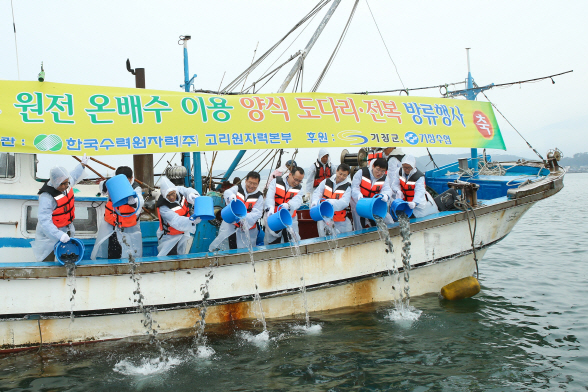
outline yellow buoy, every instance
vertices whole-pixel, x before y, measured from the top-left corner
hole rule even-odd
[[[480,291],[480,285],[477,279],[473,277],[466,277],[453,282],[444,286],[441,290],[441,295],[444,299],[451,300],[458,300],[471,297],[479,293]]]

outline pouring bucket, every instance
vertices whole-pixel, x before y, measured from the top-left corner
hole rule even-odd
[[[127,177],[123,174],[119,174],[107,180],[105,184],[114,207],[119,207],[128,203],[128,197],[132,196],[137,197],[136,193],[133,189]]]
[[[321,221],[325,219],[332,219],[334,215],[334,208],[330,202],[323,201],[318,204],[314,207],[310,209],[310,214],[311,218],[315,221]]]
[[[194,205],[194,211],[193,216],[200,218],[202,220],[211,220],[215,219],[214,208],[214,202],[212,197],[208,196],[200,196],[195,198]]]
[[[272,231],[276,232],[281,230],[285,228],[292,225],[292,217],[287,209],[282,209],[280,208],[277,212],[268,217],[267,222],[268,226]]]
[[[241,200],[237,199],[232,201],[225,207],[221,211],[221,215],[224,222],[230,223],[234,223],[238,222],[241,218],[245,217],[247,213],[247,209],[244,203]]]
[[[71,238],[67,243],[57,242],[54,248],[54,252],[56,260],[61,264],[65,265],[66,261],[69,262],[73,261],[76,265],[82,260],[84,253],[85,248],[83,244],[79,239],[75,238]],[[65,256],[72,254],[78,255],[76,260],[65,260]]]
[[[408,202],[405,201],[401,199],[396,199],[391,202],[390,212],[394,219],[397,220],[398,218],[397,213],[399,212],[403,212],[410,218],[413,214],[413,210],[408,206]]]
[[[357,202],[356,209],[358,215],[371,220],[375,220],[375,217],[385,218],[387,211],[387,203],[379,198],[362,198]]]

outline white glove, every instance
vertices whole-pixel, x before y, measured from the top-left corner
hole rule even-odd
[[[195,199],[197,196],[197,194],[195,193],[191,193],[187,196],[187,200],[190,204],[194,204]]]
[[[383,193],[381,197],[382,201],[383,201],[387,203],[389,199],[389,196],[384,194]]]
[[[70,237],[67,233],[63,233],[60,239],[60,242],[65,243],[66,243],[70,241]]]
[[[287,209],[289,212],[290,208],[290,205],[287,203],[283,203],[282,205],[282,209]]]
[[[274,210],[275,209],[271,208],[267,211],[267,215],[266,213],[267,217],[268,217],[274,214]]]
[[[363,195],[363,194],[360,193],[358,196],[357,201],[361,200],[361,198],[362,200],[364,196]]]
[[[400,191],[396,191],[396,198],[399,199],[404,199],[404,196],[402,192]]]
[[[90,158],[86,156],[86,155],[85,153],[81,160],[81,164],[85,166],[86,165],[87,165],[90,159]]]
[[[317,202],[313,202],[311,205],[311,208],[315,207],[317,204]]]
[[[137,203],[137,198],[133,196],[129,196],[127,202],[128,205]]]
[[[195,218],[193,221],[193,225],[196,225],[200,223],[201,222],[201,218],[199,217]]]
[[[414,202],[408,202],[408,204],[409,208],[414,209],[415,209],[416,205],[416,203]]]
[[[237,195],[232,194],[234,195],[229,195],[226,200],[227,200],[227,204],[229,204],[233,201],[237,199],[236,196]]]

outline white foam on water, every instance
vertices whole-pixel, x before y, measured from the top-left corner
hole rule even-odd
[[[139,364],[135,364],[129,360],[125,359],[116,363],[113,369],[116,372],[130,376],[144,376],[163,373],[168,371],[178,365],[182,363],[182,359],[178,357],[173,357],[163,356],[165,357],[147,358],[142,358]]]
[[[386,319],[399,322],[404,321],[408,321],[412,322],[418,320],[422,313],[422,311],[412,306],[404,307],[399,308],[391,309],[385,317]]]
[[[312,324],[308,326],[306,325],[295,325],[291,327],[292,330],[296,332],[301,332],[310,335],[316,335],[321,333],[322,331],[322,326],[319,324]]]
[[[241,338],[247,342],[251,343],[260,348],[266,348],[271,339],[267,330],[265,330],[258,334],[254,334],[250,332],[246,331],[241,331]]]
[[[195,351],[195,356],[200,359],[205,359],[209,358],[215,354],[216,353],[214,349],[210,347],[203,345],[199,346],[198,345],[196,352]]]

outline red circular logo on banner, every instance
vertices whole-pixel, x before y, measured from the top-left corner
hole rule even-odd
[[[493,127],[488,117],[481,111],[478,110],[473,113],[473,120],[476,127],[483,137],[487,139],[492,139],[494,135]]]

